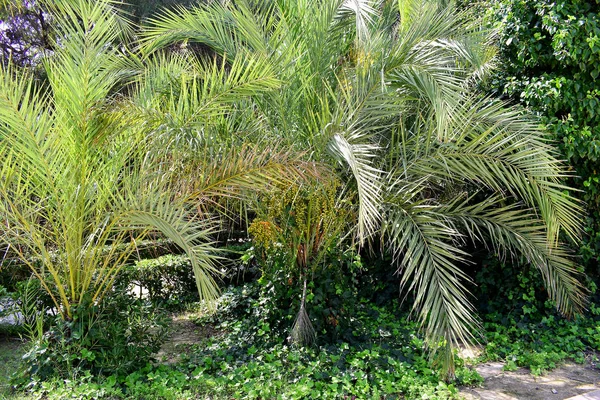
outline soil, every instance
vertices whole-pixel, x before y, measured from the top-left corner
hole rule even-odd
[[[466,400],[480,399],[485,400],[559,400],[570,399],[578,395],[577,400],[600,400],[600,369],[593,363],[579,364],[567,363],[541,376],[533,376],[528,369],[521,369],[514,371],[503,371],[504,364],[499,362],[479,364],[475,368],[484,379],[483,387],[478,388],[462,388],[461,393]]]
[[[219,336],[221,333],[209,325],[198,326],[191,319],[195,314],[179,314],[172,317],[171,331],[167,340],[163,345],[157,355],[159,362],[165,364],[176,364],[180,359],[182,354],[186,353],[192,345],[201,343],[211,337]]]

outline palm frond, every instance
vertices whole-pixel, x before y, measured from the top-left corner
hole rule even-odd
[[[124,214],[118,219],[122,222],[155,229],[182,249],[189,258],[192,265],[200,298],[210,305],[218,298],[219,290],[214,277],[222,275],[221,271],[218,267],[218,262],[221,258],[218,254],[218,250],[212,241],[211,237],[216,228],[210,219],[194,219],[188,211],[178,210],[171,202],[159,203],[154,202],[149,204],[149,208],[145,210],[133,211]]]
[[[263,59],[244,54],[232,59],[224,59],[220,62],[216,60],[197,60],[190,56],[186,57],[174,56],[169,59],[170,71],[161,70],[160,75],[153,69],[149,71],[151,76],[142,76],[139,83],[144,82],[140,88],[135,102],[140,105],[140,116],[147,123],[166,126],[171,130],[184,131],[188,130],[197,131],[201,126],[203,130],[217,117],[231,111],[232,103],[239,102],[244,98],[276,89],[280,86],[280,82],[275,76],[272,66]],[[159,84],[161,89],[158,93],[147,93],[152,90]],[[181,64],[184,62],[188,63],[187,67]],[[152,78],[151,82],[146,78]]]
[[[190,9],[179,7],[172,10],[165,10],[158,17],[149,19],[150,26],[146,28],[143,36],[142,49],[145,54],[150,54],[158,49],[166,47],[176,43],[191,41],[209,46],[220,55],[235,57],[239,48],[234,27],[236,23],[232,9],[221,2],[212,2],[209,4]]]
[[[202,158],[197,160],[199,166],[197,170],[205,172],[200,176],[193,176],[191,189],[187,191],[189,199],[194,199],[200,203],[221,197],[244,199],[254,195],[257,191],[266,190],[273,185],[280,185],[284,186],[304,180],[313,179],[326,173],[323,166],[310,162],[303,161],[303,154],[282,151],[278,151],[276,145],[267,150],[262,150],[258,147],[246,146],[240,149],[236,148],[224,153],[219,154],[203,151]]]
[[[375,144],[369,142],[365,143],[361,132],[341,132],[334,135],[330,144],[330,149],[339,159],[343,161],[345,166],[349,167],[356,182],[359,201],[358,226],[358,238],[362,241],[369,237],[378,230],[381,217],[380,211],[381,201],[381,171],[374,166],[374,159],[376,156],[378,148]]]
[[[410,169],[419,176],[429,175],[443,177],[447,179],[464,179],[486,187],[498,193],[505,193],[523,201],[541,216],[548,228],[547,232],[550,243],[557,243],[560,230],[564,231],[571,239],[576,240],[580,237],[582,207],[578,201],[563,193],[565,188],[560,180],[570,175],[555,157],[555,150],[547,143],[538,127],[497,103],[474,101],[465,101],[465,105],[454,109],[455,117],[451,127],[452,132],[448,138],[449,145],[441,145],[434,143],[425,150],[426,146],[413,147],[415,153],[411,155],[412,162]]]
[[[460,343],[471,343],[474,339],[473,333],[479,329],[479,324],[474,315],[474,309],[469,300],[469,292],[463,283],[469,281],[468,277],[460,268],[460,264],[467,262],[467,254],[459,248],[461,235],[448,219],[440,218],[434,207],[425,204],[414,203],[403,206],[396,205],[388,212],[382,234],[393,252],[395,261],[399,265],[397,273],[401,275],[401,285],[406,291],[414,294],[413,308],[416,312],[428,345],[435,357]],[[445,363],[442,367],[452,373],[453,363]]]
[[[519,203],[504,205],[504,200],[496,196],[472,205],[468,198],[461,202],[455,201],[441,208],[440,212],[463,226],[473,241],[483,243],[492,247],[499,256],[504,257],[508,254],[514,257],[523,256],[527,261],[540,270],[549,296],[555,303],[560,312],[568,316],[581,312],[585,304],[585,290],[581,282],[582,274],[577,270],[575,262],[567,249],[562,246],[549,246],[546,233],[547,228],[544,222],[536,217],[532,211],[521,207]]]
[[[357,36],[360,42],[364,42],[368,40],[370,35],[370,26],[377,15],[377,2],[370,0],[344,0],[338,10],[337,18],[344,18],[350,15],[354,16]]]

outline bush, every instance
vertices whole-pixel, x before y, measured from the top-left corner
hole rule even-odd
[[[142,289],[142,297],[146,297],[155,304],[172,309],[179,309],[187,303],[198,301],[198,292],[191,262],[186,255],[168,254],[156,258],[139,260],[124,267],[117,277],[115,286],[122,291],[127,290],[132,291]],[[225,272],[221,277],[223,282],[228,283],[243,281],[256,276],[255,266],[251,263],[242,263],[239,256],[250,247],[251,243],[245,239],[234,243],[229,243],[223,248],[224,252],[223,267]]]
[[[17,283],[28,279],[31,274],[31,269],[27,265],[13,261],[5,261],[0,263],[0,285],[4,286],[8,291],[15,291]]]
[[[117,282],[117,287],[122,289],[127,288],[132,289],[130,285],[134,285],[146,291],[149,299],[154,303],[161,303],[173,307],[178,306],[186,302],[195,301],[198,299],[198,292],[191,262],[187,256],[183,255],[166,255],[153,259],[149,259],[138,261],[134,264],[126,266],[120,273]]]
[[[577,194],[588,206],[587,236],[580,247],[583,259],[588,265],[588,271],[599,276],[598,263],[600,256],[600,111],[600,90],[598,86],[600,71],[600,1],[561,0],[557,1],[489,0],[489,20],[499,30],[500,65],[499,72],[491,84],[492,89],[525,106],[539,115],[564,156],[570,163],[576,175],[569,184],[583,191]]]
[[[73,379],[87,371],[94,375],[126,375],[144,366],[151,361],[166,337],[168,325],[168,319],[166,315],[143,301],[121,293],[112,293],[101,304],[96,305],[89,303],[80,305],[74,311],[73,318],[70,322],[56,316],[50,329],[38,340],[32,343],[30,350],[23,356],[22,368],[15,377],[15,381],[18,385],[35,384],[53,377],[59,377]]]

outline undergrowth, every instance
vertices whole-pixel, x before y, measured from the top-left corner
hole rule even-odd
[[[241,398],[250,399],[300,399],[369,398],[388,399],[410,398],[444,399],[455,398],[459,395],[455,383],[472,384],[480,383],[480,377],[473,371],[461,366],[456,370],[460,381],[448,385],[429,364],[422,339],[417,333],[417,325],[407,320],[397,301],[383,307],[366,300],[359,301],[352,323],[353,335],[361,340],[353,343],[339,342],[300,348],[289,344],[287,337],[271,327],[262,317],[260,289],[256,283],[227,289],[222,296],[220,312],[199,318],[198,323],[211,324],[222,334],[190,347],[177,364],[168,366],[152,363],[130,374],[104,376],[81,373],[76,380],[53,379],[32,383],[20,392],[33,398],[56,399],[68,398],[75,399],[101,398],[120,399],[188,399],[202,398],[221,399]]]
[[[525,265],[515,273],[515,267],[492,261],[487,263],[477,276],[479,307],[482,316],[485,335],[485,345],[481,361],[499,360],[506,361],[505,370],[513,370],[519,367],[529,368],[534,375],[539,375],[556,367],[566,360],[583,363],[596,357],[595,353],[600,350],[600,309],[595,283],[588,282],[591,294],[591,299],[585,314],[568,319],[558,314],[554,303],[549,300],[541,285],[542,279],[538,270]]]
[[[193,399],[200,398],[223,399],[305,399],[369,398],[386,399],[445,399],[458,398],[458,385],[479,385],[483,381],[480,375],[457,358],[456,381],[448,384],[430,364],[417,324],[407,319],[407,310],[401,307],[396,293],[384,285],[368,293],[362,291],[360,286],[347,285],[354,299],[351,309],[346,305],[349,297],[334,284],[324,292],[311,288],[307,305],[318,329],[315,346],[296,347],[289,341],[289,320],[295,308],[273,297],[274,288],[287,288],[288,276],[265,283],[260,280],[224,290],[216,314],[200,309],[195,323],[212,327],[219,334],[187,348],[177,364],[164,365],[154,361],[120,373],[80,369],[75,379],[58,376],[22,383],[15,396],[44,399]],[[600,350],[600,309],[593,300],[587,314],[568,320],[558,315],[541,287],[539,274],[535,269],[524,267],[516,272],[514,268],[493,261],[485,264],[476,278],[478,307],[483,319],[486,345],[479,361],[506,360],[506,368],[527,367],[535,374],[540,374],[567,359],[583,363],[596,350]],[[348,274],[349,279],[362,282],[369,277],[358,272]],[[331,315],[346,317],[343,323],[333,319]],[[78,361],[84,349],[80,349],[73,357]]]

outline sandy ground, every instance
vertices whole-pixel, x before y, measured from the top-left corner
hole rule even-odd
[[[600,400],[600,373],[600,369],[592,363],[582,364],[567,363],[539,377],[531,375],[528,369],[520,369],[516,371],[503,371],[503,363],[495,362],[479,364],[476,369],[484,379],[483,388],[464,388],[460,391],[467,400],[481,399],[486,400],[566,400],[578,395],[587,395],[586,399]]]

